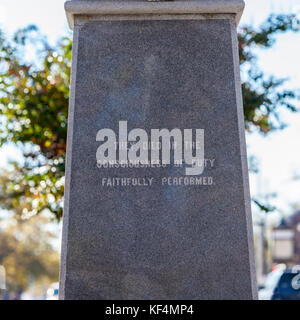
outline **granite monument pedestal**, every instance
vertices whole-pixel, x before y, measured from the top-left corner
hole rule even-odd
[[[67,164],[60,289],[60,299],[256,299],[256,291],[252,228],[240,77],[239,72],[236,25],[243,9],[243,0],[209,0],[154,2],[142,1],[100,1],[68,1],[65,5],[70,25],[74,30],[74,38],[68,137]]]

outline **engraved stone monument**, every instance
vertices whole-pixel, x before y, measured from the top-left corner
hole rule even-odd
[[[244,7],[243,0],[206,0],[164,1],[131,0],[115,1],[89,0],[81,1],[73,0],[65,3],[69,24],[74,33],[68,137],[65,202],[60,283],[60,299],[256,299],[256,290],[249,189],[236,29]]]

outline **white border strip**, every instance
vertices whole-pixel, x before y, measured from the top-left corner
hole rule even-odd
[[[192,1],[188,0],[184,1],[147,1],[143,2],[131,1],[87,1],[74,0],[65,2],[65,8],[69,25],[72,30],[74,26],[74,15],[88,15],[97,16],[106,15],[170,15],[193,14],[236,14],[238,23],[242,15],[245,4],[243,0],[206,0]]]

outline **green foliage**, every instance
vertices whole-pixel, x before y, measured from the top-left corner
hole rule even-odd
[[[275,129],[282,129],[285,125],[281,120],[279,114],[280,110],[285,108],[293,112],[297,111],[293,101],[299,98],[299,94],[296,94],[295,91],[282,89],[286,79],[277,79],[272,76],[267,78],[262,71],[258,69],[256,53],[258,48],[262,49],[271,48],[275,42],[275,36],[279,33],[290,31],[295,32],[299,30],[300,23],[297,19],[295,15],[271,15],[269,18],[260,28],[256,29],[250,26],[245,26],[240,29],[239,36],[239,49],[242,74],[246,74],[242,87],[246,129],[251,130],[255,127],[262,133],[267,133]]]
[[[8,172],[3,172],[1,176],[2,182],[0,188],[0,203],[3,208],[12,210],[19,215],[35,215],[47,209],[54,214],[57,219],[61,219],[62,213],[67,125],[67,115],[72,44],[70,39],[64,38],[55,48],[51,48],[35,27],[32,26],[17,32],[13,40],[8,41],[2,32],[0,36],[0,145],[10,142],[15,143],[22,148],[24,156],[24,163],[13,163],[13,169]],[[283,79],[266,78],[262,71],[258,70],[255,52],[257,48],[270,48],[274,43],[276,34],[289,31],[296,31],[297,23],[293,15],[271,16],[258,30],[247,25],[239,30],[239,47],[241,63],[244,79],[242,86],[244,101],[245,120],[247,131],[257,127],[263,134],[284,126],[279,117],[279,109],[286,108],[295,113],[296,109],[292,102],[296,97],[295,92],[282,89]]]
[[[274,212],[276,209],[277,208],[268,204],[263,204],[261,201],[254,199],[251,200],[257,205],[261,212],[266,213]]]
[[[40,36],[36,27],[31,26],[16,33],[13,41],[7,41],[1,33],[0,38],[0,68],[1,72],[0,85],[0,145],[9,142],[18,144],[22,148],[24,155],[24,164],[13,163],[14,169],[10,172],[5,174],[0,189],[0,202],[4,208],[15,210],[20,214],[29,212],[33,214],[38,213],[45,209],[49,209],[57,218],[61,218],[64,187],[64,177],[66,145],[68,100],[72,44],[70,39],[64,38],[55,49],[51,48],[47,42]],[[39,65],[26,61],[23,53],[33,55],[35,61],[40,61]],[[32,48],[38,48],[33,53]],[[26,207],[22,208],[25,202]]]

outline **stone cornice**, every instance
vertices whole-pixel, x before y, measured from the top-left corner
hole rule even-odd
[[[195,14],[235,14],[237,18],[237,23],[239,22],[244,8],[244,0],[209,0],[161,1],[147,1],[143,2],[137,1],[101,1],[73,0],[65,2],[65,8],[69,25],[71,29],[73,29],[74,23],[74,16],[92,16],[115,15],[172,15]]]

